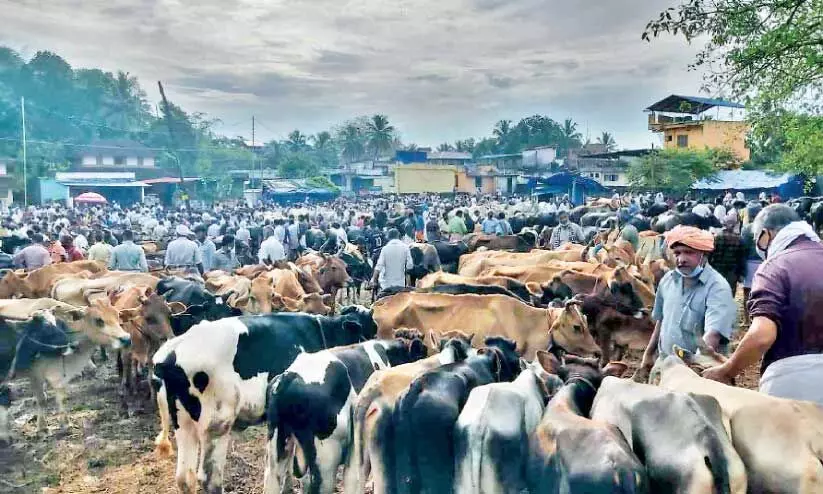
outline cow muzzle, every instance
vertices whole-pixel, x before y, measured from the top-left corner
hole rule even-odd
[[[127,335],[125,336],[116,338],[112,345],[112,349],[127,348],[131,345],[131,337]]]

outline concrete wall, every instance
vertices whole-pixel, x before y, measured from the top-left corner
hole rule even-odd
[[[688,136],[688,149],[699,150],[710,148],[728,149],[733,152],[742,160],[748,160],[751,152],[745,146],[745,140],[750,127],[746,122],[722,121],[705,120],[698,123],[675,126],[671,126],[663,130],[663,143],[665,148],[678,148],[678,136]]]
[[[457,171],[455,167],[442,165],[411,164],[407,165],[399,165],[394,169],[395,177],[395,189],[397,193],[450,193],[454,191],[456,184]]]

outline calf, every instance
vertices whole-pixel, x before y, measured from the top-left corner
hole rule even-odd
[[[38,428],[42,430],[45,426],[44,416],[47,397],[44,385],[48,384],[54,391],[61,420],[64,420],[66,388],[70,380],[80,373],[89,363],[92,354],[98,346],[109,346],[115,350],[130,344],[130,336],[121,327],[118,313],[106,298],[92,302],[89,308],[77,308],[52,299],[42,298],[41,299],[0,300],[0,314],[23,319],[38,311],[44,310],[50,312],[56,320],[62,321],[69,330],[69,342],[73,350],[70,354],[43,356],[35,360],[26,374],[30,378],[38,407]]]
[[[586,316],[591,331],[602,351],[601,364],[605,366],[609,361],[621,359],[627,348],[642,350],[647,346],[654,329],[654,323],[647,311],[642,309],[642,303],[636,297],[630,284],[620,284],[613,281],[608,289],[596,294],[579,296],[581,312]],[[617,350],[614,356],[613,346]]]
[[[723,426],[721,409],[717,401],[709,396],[670,392],[657,387],[607,376],[603,382],[592,407],[591,418],[616,426],[622,433],[646,468],[652,492],[664,492],[679,494],[745,493],[747,484],[745,469],[740,457],[735,451]]]
[[[385,484],[386,472],[384,461],[393,461],[386,454],[387,442],[390,438],[392,416],[397,399],[408,387],[416,376],[426,371],[449,364],[465,360],[469,355],[475,353],[471,348],[471,337],[463,334],[440,339],[434,331],[429,331],[427,337],[433,351],[439,350],[438,354],[419,361],[375,372],[369,379],[359,394],[354,411],[354,438],[344,491],[348,494],[359,494],[365,492],[365,485],[370,473],[374,472],[373,494],[384,494],[388,491]],[[404,330],[396,330],[395,335],[399,336],[404,334]]]
[[[49,311],[38,311],[33,313],[30,319],[23,321],[11,321],[0,317],[0,373],[3,377],[0,381],[0,442],[10,442],[11,438],[9,411],[11,400],[11,391],[6,382],[16,377],[27,375],[39,359],[59,358],[70,350],[69,330],[62,321],[57,321]]]
[[[20,271],[9,271],[0,281],[0,298],[11,298],[17,295],[29,298],[47,297],[58,275],[88,271],[92,273],[99,273],[107,270],[103,263],[95,261],[77,261],[68,263],[51,264],[27,273]]]
[[[264,491],[273,494],[291,491],[291,466],[297,465],[297,475],[308,475],[308,481],[303,484],[304,492],[332,494],[337,470],[346,460],[352,440],[352,410],[358,394],[373,371],[419,360],[425,356],[426,350],[420,338],[410,340],[403,339],[370,341],[351,347],[345,347],[308,354],[300,354],[284,373],[274,379],[269,386],[267,396],[268,441]]]
[[[647,493],[649,489],[643,466],[619,430],[614,426],[587,418],[604,374],[619,374],[626,370],[625,364],[617,363],[611,364],[601,371],[595,359],[582,359],[568,355],[563,364],[550,353],[540,352],[537,357],[544,369],[559,376],[566,383],[549,401],[538,426],[530,437],[528,445],[529,453],[525,477],[529,491],[533,493],[584,492]]]
[[[823,484],[823,430],[820,426],[823,422],[823,408],[813,403],[772,397],[756,391],[730,386],[702,378],[688,367],[678,356],[672,355],[654,365],[652,378],[659,376],[659,386],[669,390],[707,395],[716,399],[722,410],[724,422],[735,448],[745,465],[748,480],[749,492],[766,493],[788,493],[811,494],[820,491]],[[690,363],[694,360],[687,352],[680,350],[680,354]]]
[[[410,282],[413,287],[418,280],[429,274],[441,270],[441,265],[437,250],[433,245],[422,243],[415,243],[410,246],[410,251],[413,263],[413,267],[409,272]]]
[[[451,364],[423,373],[415,379],[397,404],[393,416],[391,446],[394,450],[395,464],[387,466],[387,477],[395,480],[390,492],[406,493],[441,493],[451,491],[454,483],[454,426],[471,390],[484,384],[509,381],[515,378],[519,372],[519,358],[515,350],[515,342],[503,338],[493,337],[486,340],[486,346],[473,356],[462,362]]]
[[[207,492],[222,491],[224,465],[232,428],[259,423],[265,415],[266,390],[269,379],[285,371],[301,352],[315,352],[332,347],[351,344],[374,337],[377,329],[370,310],[357,306],[343,308],[340,316],[331,317],[286,313],[229,318],[217,321],[199,323],[183,335],[166,342],[152,358],[155,366],[153,383],[157,388],[158,407],[161,419],[161,431],[156,440],[159,453],[166,454],[170,451],[169,429],[174,426],[178,450],[176,480],[179,490],[184,493],[195,493],[198,479]]]
[[[537,358],[533,363],[527,365],[521,360],[521,373],[513,382],[488,384],[474,388],[469,395],[455,426],[455,478],[454,493],[459,494],[490,493],[506,493],[519,494],[525,487],[525,468],[528,455],[528,438],[540,421],[546,402],[563,383],[560,379],[542,367]]]

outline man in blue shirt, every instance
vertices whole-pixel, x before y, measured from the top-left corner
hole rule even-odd
[[[657,289],[652,317],[657,323],[643,358],[642,367],[648,369],[652,367],[657,357],[663,358],[671,354],[673,345],[677,345],[691,352],[696,352],[700,339],[717,352],[726,353],[737,314],[737,308],[730,288],[724,277],[707,263],[709,253],[714,250],[714,237],[708,232],[697,228],[679,225],[666,234],[666,242],[675,255],[677,268],[667,273],[662,279]]]
[[[497,220],[495,219],[492,211],[487,212],[487,218],[483,221],[481,227],[482,233],[490,235],[494,235],[496,233],[497,225]]]

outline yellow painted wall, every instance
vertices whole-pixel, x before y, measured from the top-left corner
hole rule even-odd
[[[677,135],[688,135],[688,148],[698,150],[709,148],[731,149],[741,160],[748,160],[750,156],[750,150],[745,147],[745,140],[750,127],[746,122],[717,121],[707,120],[696,124],[668,127],[663,130],[665,148],[677,148]],[[671,140],[667,139],[671,135]]]
[[[444,165],[409,164],[409,165],[397,165],[394,170],[395,184],[395,189],[397,193],[450,193],[454,190],[457,171],[454,166]]]

